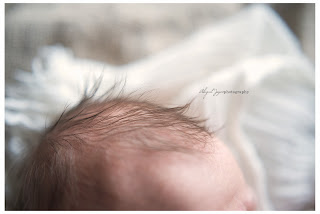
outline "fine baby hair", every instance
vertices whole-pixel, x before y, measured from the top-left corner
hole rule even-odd
[[[203,121],[184,115],[191,103],[181,107],[166,108],[140,98],[135,98],[118,94],[115,98],[111,96],[114,87],[102,96],[99,97],[95,94],[100,85],[98,83],[91,92],[85,94],[79,103],[74,107],[63,112],[54,124],[48,127],[43,134],[39,143],[29,157],[21,172],[21,189],[18,202],[19,209],[28,210],[38,210],[99,209],[104,210],[127,209],[145,209],[144,206],[137,207],[128,205],[122,206],[120,190],[116,186],[114,181],[121,180],[118,176],[126,176],[117,172],[117,167],[121,168],[117,160],[125,160],[127,156],[161,153],[166,154],[172,153],[199,154],[212,135],[202,124]],[[100,178],[101,171],[105,171],[108,175],[102,182]],[[130,168],[130,162],[125,162],[126,168]],[[108,186],[102,189],[101,185]]]

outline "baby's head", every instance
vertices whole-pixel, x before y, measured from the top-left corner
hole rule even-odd
[[[164,108],[148,102],[117,98],[117,99],[99,101],[85,98],[79,105],[69,111],[62,114],[58,121],[46,131],[41,142],[32,155],[29,164],[25,169],[23,186],[20,197],[23,203],[22,209],[97,210],[250,210],[254,208],[253,194],[245,182],[242,173],[232,155],[223,143],[201,126],[200,122],[183,114],[187,106],[179,108]]]

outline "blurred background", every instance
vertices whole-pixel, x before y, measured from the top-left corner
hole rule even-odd
[[[32,59],[36,56],[39,46],[61,44],[71,49],[77,57],[92,59],[115,65],[121,65],[129,63],[165,49],[177,43],[204,26],[214,24],[246,7],[251,4],[21,4],[5,3],[5,76],[6,84],[11,83],[14,70],[19,69],[30,71]],[[302,48],[311,61],[314,62],[315,52],[314,48],[315,42],[315,4],[299,4],[269,4],[283,19],[301,42]]]

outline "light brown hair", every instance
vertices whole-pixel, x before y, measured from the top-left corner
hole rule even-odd
[[[81,169],[83,163],[93,168],[95,162],[91,159],[101,151],[117,146],[122,146],[149,151],[176,152],[195,152],[200,145],[204,144],[211,135],[202,124],[203,121],[183,115],[191,103],[185,105],[181,107],[167,108],[139,99],[118,96],[113,99],[109,96],[95,97],[95,89],[90,95],[86,95],[75,107],[62,113],[55,123],[45,130],[39,144],[32,153],[21,172],[22,182],[17,208],[23,210],[56,210],[77,209],[77,200],[83,194],[78,187],[84,178],[88,184],[90,179],[84,177],[86,172]],[[108,209],[112,209],[111,205]]]

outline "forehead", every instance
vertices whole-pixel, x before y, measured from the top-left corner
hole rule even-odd
[[[133,153],[119,159],[115,159],[111,165],[113,167],[101,171],[100,177],[109,179],[108,185],[103,187],[110,190],[110,186],[114,193],[121,201],[115,202],[119,207],[126,206],[130,209],[137,207],[141,209],[164,209],[173,210],[180,209],[184,210],[195,209],[200,210],[205,209],[209,210],[220,209],[223,207],[213,207],[216,205],[222,206],[226,201],[230,201],[237,190],[238,187],[242,185],[241,174],[230,152],[218,140],[212,148],[208,148],[208,151],[200,156],[175,152],[141,152]]]

